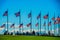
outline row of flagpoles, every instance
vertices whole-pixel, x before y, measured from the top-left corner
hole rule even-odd
[[[49,22],[49,13],[46,14],[45,16],[43,16],[44,20],[46,19],[48,22],[47,25],[46,25],[46,21],[45,20],[43,26],[45,26],[45,31],[46,31],[46,26],[48,26],[48,33],[50,30],[49,30],[49,26],[51,26],[52,27],[51,23],[52,23],[51,21]],[[20,11],[16,12],[15,15],[16,17],[19,17],[19,27],[20,29],[19,30],[21,32],[21,27],[22,27],[22,31],[23,31],[23,23],[21,23],[21,15],[20,15],[21,14]],[[37,20],[39,20],[40,22],[38,22],[35,24],[35,26],[38,26],[38,32],[40,28],[40,33],[41,33],[41,23],[42,21],[41,21],[41,12],[38,14],[38,16],[37,16]],[[27,24],[27,27],[30,27],[30,32],[32,32],[32,13],[31,12],[28,14],[28,17],[30,19],[30,23]],[[53,17],[52,19],[54,24],[54,30],[55,30],[55,24],[59,24],[60,23],[60,17],[59,16],[57,18],[55,18],[55,12]],[[7,31],[8,31],[8,10],[6,10],[4,13],[3,16],[6,16],[7,17]],[[11,29],[13,27],[15,28],[14,26],[15,24],[13,24],[11,25]],[[5,27],[5,24],[2,25],[1,27],[3,28],[3,27]],[[40,25],[40,27],[39,26]],[[40,20],[39,19],[40,19]],[[40,23],[40,24],[39,24]],[[54,31],[55,32],[55,31]]]

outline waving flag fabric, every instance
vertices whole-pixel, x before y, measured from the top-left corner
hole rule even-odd
[[[59,15],[56,19],[59,25],[60,21],[60,19]]]
[[[37,27],[39,24],[40,23],[36,23],[35,26]]]
[[[48,19],[48,14],[43,17],[44,19]]]
[[[15,15],[16,17],[20,16],[20,11],[18,12],[16,12]]]
[[[55,18],[55,17],[53,17],[52,19],[54,22]]]
[[[12,23],[11,28],[14,27],[15,24],[13,24]]]
[[[4,23],[1,27],[1,28],[5,27],[5,25]]]
[[[41,15],[40,13],[37,17],[37,19],[39,19]]]
[[[59,22],[60,22],[60,17],[58,16],[56,20]]]
[[[8,14],[8,10],[4,12],[3,16],[7,16]]]
[[[31,11],[28,15],[28,18],[32,17],[31,16]]]
[[[54,24],[58,24],[58,21],[54,21]]]
[[[23,24],[21,24],[20,23],[19,28],[23,27]]]
[[[30,23],[26,25],[28,26],[27,27],[31,26],[31,23]]]
[[[51,26],[51,20],[48,24],[48,26]]]

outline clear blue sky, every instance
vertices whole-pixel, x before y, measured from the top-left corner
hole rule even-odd
[[[36,18],[40,11],[41,11],[42,15],[42,24],[41,24],[42,26],[44,21],[43,16],[46,15],[49,11],[49,20],[50,18],[50,21],[53,16],[55,11],[55,15],[57,18],[58,14],[60,17],[59,13],[60,15],[59,9],[60,11],[59,5],[60,7],[60,4],[55,0],[0,0],[0,26],[4,23],[6,23],[6,17],[4,17],[2,16],[4,12],[8,9],[9,18],[9,22],[13,24],[14,22],[17,26],[18,24],[18,18],[16,18],[14,14],[20,10],[21,12],[21,24],[23,21],[25,27],[27,23],[28,24],[30,21],[30,19],[28,19],[28,15],[31,10],[32,12],[32,17],[33,19],[32,18],[33,24],[32,22],[33,29],[36,29],[35,24],[38,22]],[[43,30],[43,27],[42,28]]]

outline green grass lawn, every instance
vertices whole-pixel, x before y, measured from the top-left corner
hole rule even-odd
[[[42,36],[19,36],[21,35],[17,36],[7,35],[0,35],[0,40],[60,40],[60,37],[54,37]]]

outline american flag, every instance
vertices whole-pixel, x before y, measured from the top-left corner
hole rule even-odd
[[[56,19],[59,25],[60,21],[60,19],[59,15]]]
[[[11,28],[14,27],[15,24],[13,24],[12,23]]]
[[[45,19],[47,19],[48,18],[48,14],[43,17]]]
[[[40,23],[36,23],[35,26],[37,27],[39,24]]]
[[[1,27],[1,28],[5,27],[5,25],[4,23]]]
[[[31,16],[31,11],[28,15],[28,18],[32,17]]]
[[[37,17],[37,19],[39,19],[41,15],[40,13]]]
[[[58,20],[57,22],[55,19],[54,24],[58,24]]]
[[[55,19],[59,22],[60,22],[60,18],[59,16]]]
[[[51,26],[51,20],[48,24],[48,26]]]
[[[20,11],[18,12],[16,12],[15,15],[16,17],[20,16]]]
[[[52,17],[53,22],[55,19],[55,17]]]
[[[28,26],[27,27],[31,26],[31,23],[30,23],[26,25]]]
[[[7,16],[8,14],[8,10],[4,12],[3,16]]]
[[[23,27],[23,23],[19,25],[19,28]]]

